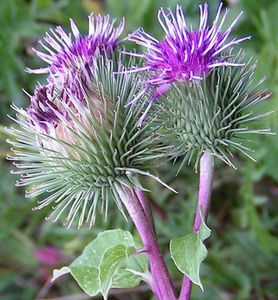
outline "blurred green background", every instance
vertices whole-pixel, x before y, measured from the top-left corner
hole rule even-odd
[[[125,34],[140,26],[157,35],[163,34],[156,19],[157,9],[161,6],[174,6],[177,2],[182,5],[188,17],[193,23],[198,22],[198,5],[201,1],[182,0],[178,1],[146,0],[109,0],[105,1],[81,0],[1,0],[0,5],[0,259],[0,300],[50,299],[70,300],[89,299],[79,288],[70,276],[66,276],[54,283],[50,283],[52,269],[67,264],[80,254],[84,246],[95,237],[97,233],[105,229],[120,228],[134,230],[117,212],[112,211],[106,223],[100,217],[95,227],[90,230],[84,227],[80,230],[73,228],[66,230],[61,223],[46,222],[45,218],[51,208],[33,212],[32,208],[38,199],[30,200],[24,199],[24,190],[15,188],[15,176],[10,175],[11,165],[4,158],[10,150],[4,141],[7,137],[4,128],[11,123],[6,114],[15,115],[9,106],[13,102],[25,108],[29,100],[22,91],[22,87],[31,93],[37,80],[44,81],[43,77],[29,75],[24,72],[25,66],[36,68],[43,65],[41,61],[35,57],[32,48],[48,28],[61,23],[67,29],[69,25],[69,17],[73,18],[84,33],[87,29],[87,15],[91,12],[109,13],[117,17],[125,16],[127,23]],[[194,287],[193,292],[193,299],[216,300],[273,300],[278,299],[278,206],[277,202],[278,190],[278,141],[277,136],[266,137],[257,135],[253,140],[254,156],[258,162],[256,164],[244,157],[235,154],[235,159],[238,169],[234,170],[217,161],[209,226],[212,230],[212,236],[207,242],[209,254],[201,270],[205,293]],[[272,91],[272,97],[259,107],[260,110],[276,110],[278,101],[278,30],[277,21],[278,1],[268,0],[229,0],[224,4],[233,7],[230,16],[231,20],[243,9],[245,13],[233,34],[243,36],[252,33],[253,39],[243,44],[248,56],[252,56],[258,60],[256,79],[266,76],[265,87]],[[171,238],[189,233],[193,219],[195,198],[197,194],[198,178],[190,167],[186,168],[175,178],[177,167],[169,164],[156,171],[163,180],[179,191],[179,196],[174,195],[157,184],[150,181],[144,182],[153,192],[146,196],[153,206],[159,240],[174,278],[176,287],[180,285],[180,276],[168,257],[168,243]],[[129,291],[113,291],[110,299],[134,300],[139,299],[151,299],[149,292],[144,285]],[[272,127],[273,131],[278,132],[277,112],[257,126]],[[212,11],[216,11],[219,1],[213,0],[208,2]]]

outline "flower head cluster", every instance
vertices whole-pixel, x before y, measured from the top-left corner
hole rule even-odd
[[[200,5],[201,17],[199,30],[188,29],[181,7],[177,6],[175,15],[170,9],[167,15],[162,8],[159,12],[158,19],[166,34],[162,41],[158,41],[140,29],[130,36],[130,40],[147,47],[145,54],[131,54],[145,58],[143,67],[136,67],[134,58],[126,55],[119,49],[115,51],[119,43],[119,38],[124,26],[124,20],[116,28],[108,16],[89,17],[89,33],[83,37],[72,20],[71,25],[73,38],[60,27],[48,33],[41,44],[46,52],[36,51],[37,55],[50,65],[46,68],[28,71],[36,73],[45,73],[49,74],[46,85],[37,85],[34,93],[30,98],[31,103],[26,110],[15,107],[19,117],[15,120],[20,128],[11,128],[7,130],[14,139],[9,141],[13,146],[14,154],[9,157],[19,169],[15,173],[22,176],[17,185],[30,187],[27,196],[34,197],[41,195],[45,196],[37,208],[53,205],[52,219],[56,220],[66,212],[68,226],[79,215],[79,226],[86,220],[90,226],[95,222],[96,210],[100,202],[103,213],[107,214],[109,200],[112,199],[123,213],[121,195],[127,187],[133,190],[140,187],[136,175],[146,175],[162,182],[148,171],[157,159],[164,156],[166,150],[175,148],[174,158],[184,154],[185,162],[197,155],[197,161],[202,152],[207,150],[232,165],[228,155],[232,146],[244,152],[248,148],[233,140],[240,135],[253,132],[244,127],[245,123],[258,118],[247,110],[264,99],[256,88],[250,88],[253,67],[247,67],[241,59],[231,57],[231,52],[223,55],[226,49],[249,38],[245,37],[226,42],[240,15],[233,22],[226,31],[222,30],[228,13],[227,9],[221,19],[221,3],[212,26],[208,26],[208,5]],[[148,111],[159,97],[163,100],[152,110],[157,118],[152,118],[139,129]],[[171,83],[176,83],[168,93]],[[257,131],[262,134],[268,130]],[[233,66],[245,66],[240,69]]]
[[[129,40],[145,47],[146,51],[142,54],[130,53],[129,54],[140,57],[144,59],[144,66],[140,68],[134,69],[134,71],[141,71],[145,70],[150,73],[150,77],[146,82],[147,86],[157,88],[149,107],[158,99],[161,94],[161,90],[165,93],[169,88],[171,83],[185,81],[198,81],[202,79],[214,68],[220,66],[240,66],[240,64],[230,61],[222,55],[224,51],[230,47],[250,38],[250,36],[239,38],[235,38],[228,42],[228,38],[242,13],[241,12],[227,29],[223,30],[224,25],[228,14],[227,8],[221,18],[222,2],[219,6],[216,16],[211,26],[208,25],[208,19],[209,13],[207,4],[200,5],[200,21],[199,28],[194,30],[191,25],[187,24],[181,6],[177,5],[175,14],[170,8],[166,13],[162,7],[158,13],[158,19],[160,24],[165,32],[165,37],[160,41],[148,34],[143,29],[139,29],[130,35]]]

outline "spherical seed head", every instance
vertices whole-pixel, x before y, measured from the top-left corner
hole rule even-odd
[[[20,168],[14,172],[22,175],[19,185],[31,187],[27,193],[27,197],[44,196],[37,208],[41,208],[48,205],[55,206],[51,218],[56,221],[65,211],[68,226],[70,226],[75,218],[79,217],[78,225],[80,226],[86,220],[90,226],[95,222],[96,211],[100,204],[102,210],[107,218],[108,204],[112,198],[120,210],[123,212],[119,191],[127,187],[132,189],[140,186],[135,176],[139,174],[152,176],[147,170],[160,155],[163,149],[157,140],[156,129],[146,125],[139,130],[136,124],[142,108],[138,106],[125,109],[124,105],[129,98],[140,92],[142,81],[140,74],[115,74],[114,71],[122,71],[126,60],[120,55],[110,60],[101,56],[95,59],[90,71],[93,75],[91,81],[84,86],[85,104],[72,97],[70,104],[57,97],[56,102],[62,111],[66,111],[67,115],[57,112],[57,122],[54,126],[51,122],[47,124],[47,130],[37,130],[30,120],[32,116],[25,110],[16,108],[18,115],[17,121],[21,128],[10,128],[9,131],[16,141],[9,141],[13,146],[14,155],[9,157]]]
[[[153,113],[157,115],[156,122],[160,123],[164,122],[161,133],[162,140],[167,144],[173,145],[170,155],[175,158],[179,157],[183,157],[183,162],[180,167],[187,162],[189,163],[192,159],[196,159],[196,168],[200,158],[204,151],[208,151],[228,164],[234,166],[232,153],[233,149],[239,150],[252,159],[249,153],[253,151],[247,147],[245,137],[248,133],[269,134],[269,129],[256,130],[249,129],[249,124],[264,116],[266,116],[270,113],[256,115],[252,110],[253,107],[268,97],[269,93],[260,90],[260,83],[253,83],[252,78],[255,67],[250,61],[243,67],[239,68],[227,67],[223,66],[213,70],[201,83],[177,84],[173,85],[167,96],[162,96],[160,103],[154,106],[150,119]],[[242,61],[238,56],[231,61]]]

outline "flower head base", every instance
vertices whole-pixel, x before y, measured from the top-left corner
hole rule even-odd
[[[234,167],[232,151],[234,149],[238,150],[252,159],[252,150],[243,144],[243,136],[254,133],[261,134],[271,134],[270,129],[249,129],[249,123],[250,123],[270,114],[271,113],[254,114],[251,109],[256,105],[269,97],[270,94],[266,91],[261,91],[260,86],[263,81],[257,84],[253,84],[252,77],[255,66],[250,62],[241,68],[225,67],[223,66],[213,70],[201,83],[182,84],[178,83],[173,85],[167,95],[162,96],[160,103],[155,105],[151,113],[148,117],[152,118],[152,114],[157,114],[156,121],[159,123],[164,122],[162,133],[162,139],[164,143],[173,145],[170,155],[174,158],[183,157],[181,168],[184,163],[189,163],[196,158],[195,168],[197,168],[201,156],[206,151],[219,158],[229,165]],[[234,61],[242,61],[239,54]]]
[[[158,19],[166,34],[163,40],[159,41],[140,29],[130,35],[129,40],[133,41],[147,48],[147,51],[141,55],[145,60],[144,65],[145,69],[151,72],[151,77],[148,83],[153,86],[158,86],[179,81],[189,81],[200,80],[210,72],[214,67],[230,65],[240,65],[235,62],[233,64],[225,59],[221,55],[226,49],[245,40],[250,39],[250,36],[238,39],[234,38],[231,42],[226,42],[231,32],[241,15],[236,18],[226,31],[221,31],[228,13],[227,8],[221,20],[220,16],[222,5],[221,3],[219,7],[214,21],[212,26],[208,26],[208,4],[200,5],[200,24],[198,30],[193,30],[192,27],[188,28],[181,6],[177,5],[175,14],[168,8],[168,14],[161,8],[158,14]]]
[[[121,201],[119,193],[127,188],[134,189],[140,187],[135,175],[139,174],[155,177],[148,172],[147,166],[161,156],[164,148],[158,143],[157,128],[145,125],[141,130],[135,125],[142,110],[139,106],[126,108],[124,106],[128,98],[140,92],[142,83],[140,74],[127,74],[115,75],[114,70],[122,71],[125,60],[120,54],[117,59],[109,60],[101,56],[95,59],[89,71],[93,74],[92,81],[83,86],[86,104],[73,97],[71,103],[64,102],[58,95],[55,99],[56,106],[61,110],[54,110],[57,118],[54,126],[51,119],[44,117],[45,121],[49,120],[47,130],[37,130],[31,121],[33,114],[29,114],[30,109],[26,111],[15,107],[18,114],[17,122],[21,128],[11,128],[7,130],[16,139],[10,142],[13,146],[14,155],[7,158],[14,160],[19,169],[13,172],[22,175],[18,185],[31,187],[26,196],[31,197],[43,195],[43,200],[39,202],[37,209],[50,205],[55,207],[50,219],[56,220],[66,211],[68,227],[79,215],[79,227],[85,221],[91,226],[95,221],[96,212],[99,204],[106,218],[110,199],[114,200],[119,209],[123,212]],[[62,111],[68,112],[66,116]]]

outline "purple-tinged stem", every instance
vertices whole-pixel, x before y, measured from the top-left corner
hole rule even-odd
[[[148,219],[149,222],[152,226],[154,231],[154,223],[152,211],[149,203],[145,198],[143,193],[140,189],[136,189],[136,195],[143,209],[145,214]]]
[[[119,191],[122,201],[126,208],[138,231],[149,259],[151,273],[154,282],[150,285],[154,293],[158,300],[175,300],[177,299],[175,295],[173,285],[166,266],[158,245],[152,223],[149,220],[135,192],[134,192],[126,188],[124,192]]]
[[[151,225],[153,230],[155,230],[153,217],[150,205],[149,204],[146,200],[142,191],[143,190],[137,189],[136,188],[135,192],[138,199],[141,205],[150,225]],[[154,294],[157,299],[161,299],[161,295],[158,286],[157,282],[154,278],[153,281],[151,284],[151,288]]]
[[[190,280],[187,276],[185,276],[183,282],[179,298],[179,300],[190,300],[192,286],[192,282]]]
[[[199,190],[197,206],[193,231],[197,233],[200,229],[201,221],[201,212],[204,216],[205,221],[207,220],[210,203],[211,195],[212,191],[213,171],[213,156],[206,151],[201,158],[200,163],[200,171]],[[183,282],[179,298],[179,300],[190,300],[191,291],[192,287],[192,283],[189,278],[185,275]]]

